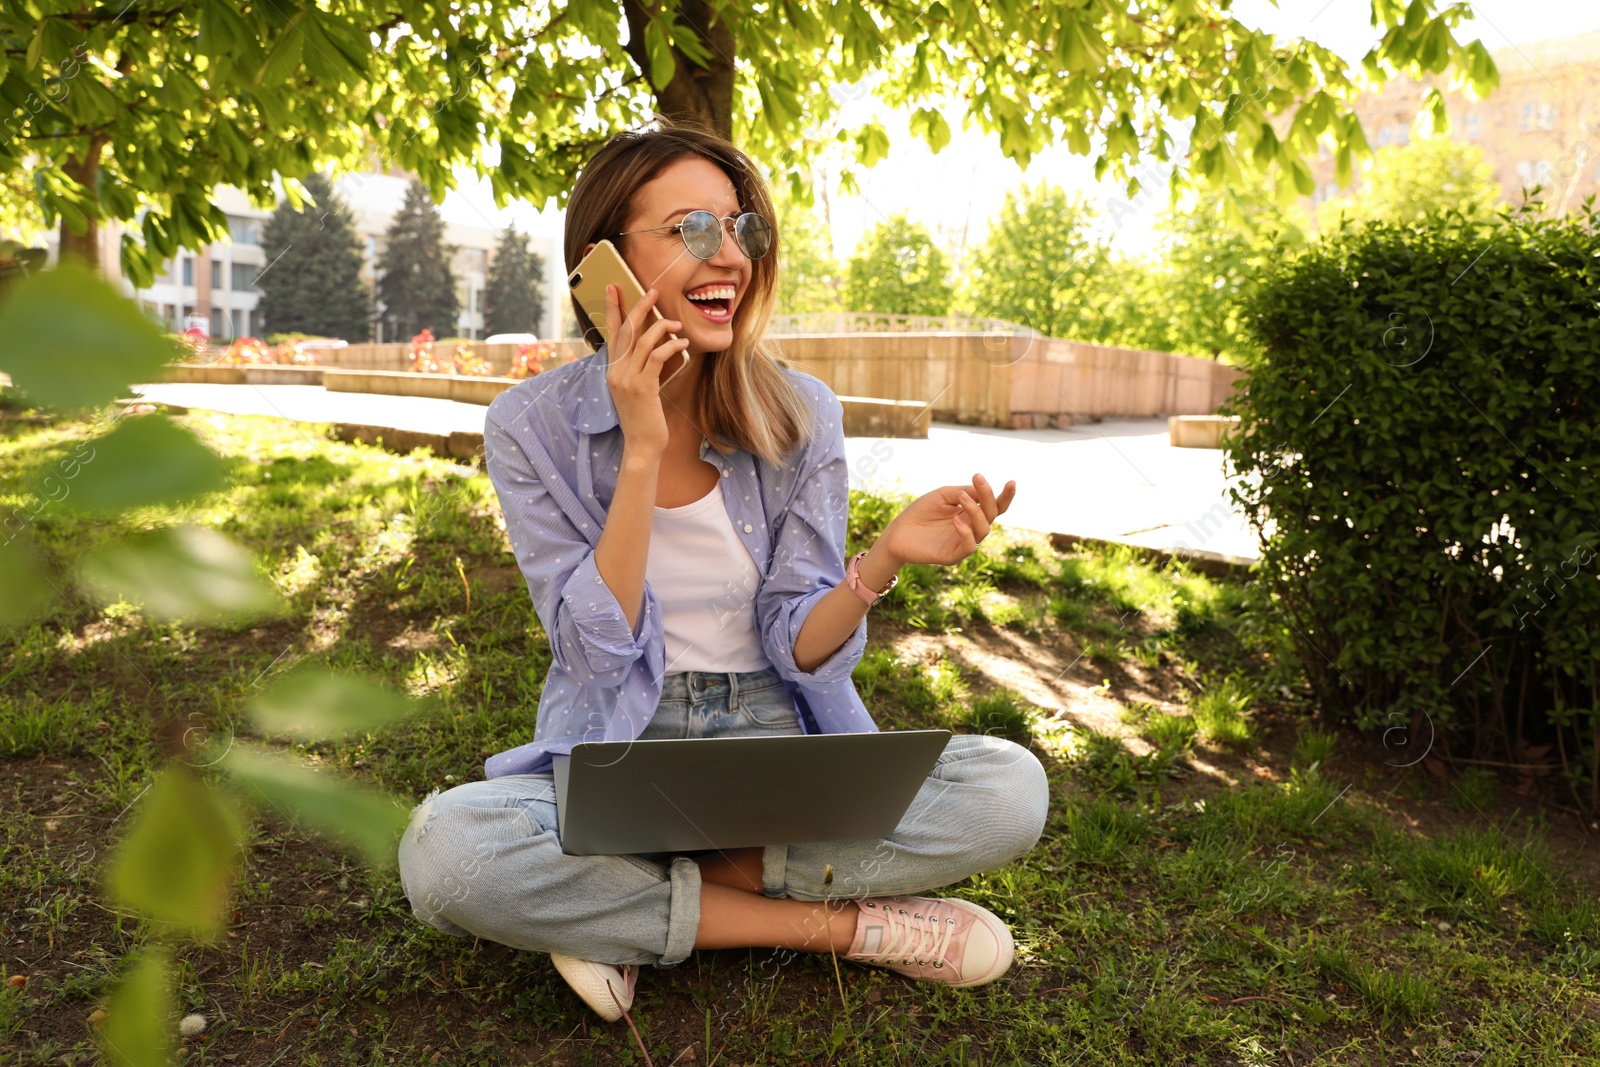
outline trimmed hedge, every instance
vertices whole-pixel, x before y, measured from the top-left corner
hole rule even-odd
[[[1535,220],[1525,213],[1486,219],[1454,215],[1422,225],[1374,224],[1338,231],[1273,270],[1250,299],[1248,319],[1261,351],[1243,361],[1249,376],[1223,413],[1239,415],[1246,430],[1225,445],[1232,472],[1243,476],[1232,496],[1263,532],[1261,573],[1315,692],[1328,708],[1363,728],[1402,731],[1390,740],[1414,742],[1402,763],[1433,753],[1524,765],[1548,762],[1560,766],[1580,806],[1600,810],[1600,454],[1600,222],[1589,207],[1563,220]]]

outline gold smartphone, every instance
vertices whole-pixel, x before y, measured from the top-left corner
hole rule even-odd
[[[609,285],[617,285],[624,318],[645,295],[645,291],[613,245],[607,240],[601,240],[581,261],[569,277],[569,288],[603,341],[607,341],[606,291]],[[689,364],[690,356],[685,348],[680,364],[660,383],[664,387]],[[651,323],[664,318],[654,305],[650,309]]]

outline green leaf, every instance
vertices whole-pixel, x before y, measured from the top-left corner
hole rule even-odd
[[[45,577],[44,563],[31,538],[16,528],[29,521],[20,509],[15,509],[0,530],[0,582],[0,631],[20,627],[33,619],[41,610],[55,591]]]
[[[44,43],[44,39],[48,21],[41,21],[37,27],[25,53],[25,64],[27,69],[31,71],[37,68],[41,59]]]
[[[193,936],[208,940],[221,929],[229,893],[241,852],[242,834],[237,814],[187,766],[175,763],[161,770],[137,810],[134,821],[107,875],[107,890],[112,899],[155,921],[171,925]]]
[[[241,27],[237,14],[227,0],[211,0],[202,8],[196,44],[200,54],[217,59],[228,59],[243,43],[239,31]]]
[[[947,123],[942,114],[935,110],[927,108],[920,108],[911,115],[909,126],[912,133],[923,138],[935,154],[941,151],[951,140],[951,132]]]
[[[857,135],[860,161],[863,166],[871,167],[887,156],[890,146],[888,134],[881,124],[875,122],[860,130]]]
[[[220,763],[241,791],[255,800],[264,802],[293,824],[302,822],[362,851],[371,867],[382,869],[393,866],[399,837],[409,819],[409,808],[380,790],[341,781],[265,750],[235,745]]]
[[[162,415],[125,416],[115,430],[96,441],[91,460],[81,465],[81,472],[68,483],[68,503],[79,510],[90,512],[114,512],[147,505],[188,503],[226,486],[225,467],[220,458],[189,432]]]
[[[252,81],[257,86],[263,85],[274,86],[289,78],[300,64],[304,38],[297,25],[304,14],[297,12],[284,27],[271,51]]]
[[[0,307],[0,366],[30,398],[41,404],[68,409],[104,404],[121,394],[129,383],[151,380],[174,354],[171,344],[137,309],[97,275],[72,262],[30,277],[12,286]]]
[[[120,597],[140,606],[152,618],[210,622],[267,614],[281,603],[273,585],[256,576],[251,554],[214,531],[195,526],[178,526],[137,534],[94,552],[80,567],[80,579],[109,604]]]
[[[1140,147],[1137,133],[1129,117],[1125,114],[1120,116],[1117,122],[1107,127],[1105,132],[1106,140],[1106,155],[1111,158],[1135,159],[1139,155]]]
[[[422,705],[403,696],[356,677],[332,672],[319,667],[306,666],[288,674],[255,700],[252,707],[252,718],[265,734],[286,734],[304,740],[340,737],[352,733],[371,731],[415,713]]]
[[[118,984],[109,1001],[103,1026],[98,1038],[106,1067],[169,1067],[173,1055],[172,1021],[176,1013],[176,1005],[171,988],[170,962],[167,950],[158,944],[138,952],[131,967]]]
[[[1294,185],[1301,196],[1311,196],[1315,191],[1315,180],[1307,164],[1299,158],[1293,160],[1289,167]]]
[[[1441,136],[1448,133],[1450,126],[1450,122],[1444,97],[1437,87],[1429,89],[1426,95],[1422,111],[1431,121],[1431,133],[1436,136]]]
[[[655,89],[663,89],[672,81],[676,67],[676,61],[659,17],[650,21],[645,28],[644,40],[649,61],[648,76]]]
[[[1058,33],[1056,55],[1058,61],[1065,70],[1071,73],[1099,69],[1105,57],[1104,44],[1095,28],[1076,10],[1067,10]]]

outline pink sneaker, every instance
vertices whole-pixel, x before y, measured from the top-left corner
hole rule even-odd
[[[639,971],[638,965],[612,965],[589,961],[557,953],[550,953],[550,959],[556,969],[587,1005],[606,1021],[617,1021],[632,1004]]]
[[[1006,924],[988,910],[961,899],[901,896],[864,899],[858,902],[860,913],[855,936],[844,959],[886,968],[917,979],[943,982],[956,987],[976,986],[996,980],[1008,970],[1014,957],[1014,939]]]

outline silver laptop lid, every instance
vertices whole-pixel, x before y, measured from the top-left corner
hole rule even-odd
[[[866,733],[586,742],[554,760],[560,838],[566,854],[585,855],[676,852],[832,841],[880,840],[892,834],[952,736],[948,729]]]

